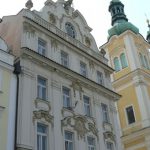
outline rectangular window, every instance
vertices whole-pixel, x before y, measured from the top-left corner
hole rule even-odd
[[[87,67],[85,63],[81,62],[80,63],[80,71],[81,75],[84,75],[82,76],[87,77]]]
[[[44,125],[40,123],[38,123],[37,126],[37,150],[48,150],[48,144],[47,141],[48,143],[47,134],[47,126]]]
[[[86,116],[91,116],[91,111],[90,102],[90,98],[86,96],[83,96],[84,106],[84,111]]]
[[[37,90],[37,97],[41,99],[46,100],[47,98],[47,80],[45,78],[38,76],[38,79],[37,83],[38,81]]]
[[[73,140],[74,136],[73,138],[73,133],[68,131],[65,131],[65,150],[74,150],[74,144]]]
[[[89,137],[87,137],[88,146],[88,150],[96,150],[96,147],[95,144],[96,146],[95,142],[95,138]]]
[[[66,67],[68,68],[69,66],[69,57],[68,53],[67,53],[63,51],[61,51],[61,64]]]
[[[46,52],[46,42],[44,40],[40,39],[38,39],[38,53],[45,56]]]
[[[114,144],[110,142],[106,142],[106,144],[107,150],[114,150],[113,145]]]
[[[70,89],[66,87],[64,87],[62,88],[63,96],[63,107],[68,108],[66,109],[71,109],[71,96]]]
[[[131,124],[135,122],[135,117],[134,113],[133,108],[134,107],[130,106],[126,108],[126,112],[128,121],[128,124]]]
[[[109,117],[108,106],[107,105],[102,103],[101,105],[103,118],[103,121],[109,123],[110,122]]]
[[[104,81],[102,72],[97,71],[97,80],[98,84],[104,85]]]

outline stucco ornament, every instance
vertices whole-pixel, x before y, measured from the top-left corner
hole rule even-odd
[[[64,118],[62,121],[62,128],[68,126],[72,127],[74,131],[75,130],[77,132],[78,138],[82,138],[81,139],[85,137],[85,134],[89,133],[90,132],[91,132],[96,136],[98,137],[98,131],[96,127],[96,125],[93,119],[88,119],[84,116],[78,115],[72,115],[74,116],[69,116]]]
[[[54,123],[52,122],[53,118],[49,113],[48,111],[40,110],[36,111],[33,111],[33,121],[44,118],[46,122],[47,121],[49,123]]]
[[[76,80],[72,82],[71,86],[73,89],[74,93],[74,97],[76,97],[76,90],[78,90],[80,95],[80,101],[82,98],[82,92],[84,92],[82,88],[81,83],[77,80]]]
[[[110,140],[115,142],[115,136],[112,132],[108,131],[107,131],[103,133],[105,141],[106,140]]]

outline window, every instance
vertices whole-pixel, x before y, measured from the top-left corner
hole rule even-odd
[[[87,137],[88,146],[88,150],[96,150],[96,147],[95,144],[96,146],[95,142],[95,138],[89,137]]]
[[[120,56],[121,63],[122,67],[122,69],[128,66],[127,63],[127,62],[126,58],[125,53],[122,53]]]
[[[61,64],[66,67],[69,67],[69,58],[68,53],[67,53],[63,51],[61,51]]]
[[[104,85],[104,81],[102,72],[97,71],[97,80],[98,84]]]
[[[38,80],[37,91],[37,97],[41,99],[46,100],[47,98],[47,80],[44,78],[40,76],[38,76]]]
[[[106,142],[106,144],[107,150],[114,150],[113,145],[113,143],[111,142]]]
[[[65,131],[65,150],[74,150],[73,139],[73,133],[68,131]]]
[[[72,24],[68,22],[65,24],[65,26],[67,34],[73,38],[75,38],[75,30]]]
[[[130,106],[126,108],[126,112],[128,121],[128,124],[131,124],[135,122],[135,117],[134,113],[133,108],[134,107]]]
[[[120,71],[120,65],[118,57],[115,57],[114,60],[114,65],[116,73],[118,71]]]
[[[84,75],[82,76],[87,77],[87,68],[85,63],[81,62],[80,63],[80,71],[81,75]]]
[[[148,57],[144,56],[145,67],[148,69],[149,69],[149,65],[147,59],[147,58]]]
[[[84,95],[83,97],[84,103],[84,111],[86,116],[91,116],[91,112],[90,103],[90,98]]]
[[[144,58],[142,54],[140,52],[139,54],[142,66],[145,67]]]
[[[37,126],[37,150],[48,150],[48,144],[47,141],[48,143],[47,136],[47,126],[44,125],[40,123],[38,123]]]
[[[40,39],[38,39],[38,53],[45,56],[46,52],[46,42],[44,40]]]
[[[71,96],[70,89],[66,87],[63,87],[62,92],[63,90],[63,107],[70,109],[71,109]]]
[[[109,117],[108,106],[107,105],[102,103],[101,105],[103,118],[103,121],[109,123],[110,122]]]

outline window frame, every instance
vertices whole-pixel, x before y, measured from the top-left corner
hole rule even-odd
[[[86,140],[87,138],[87,149],[89,150],[96,150],[96,138],[92,136],[87,136]],[[89,144],[88,138],[91,138],[93,140],[94,138],[94,145]],[[93,148],[94,148],[95,149],[93,149]]]
[[[102,118],[103,118],[103,121],[104,123],[109,123],[110,124],[110,114],[109,114],[109,108],[107,104],[104,103],[101,103],[101,110],[102,110],[102,115],[103,117]],[[107,110],[103,110],[103,106],[106,106],[106,108]],[[106,116],[104,117],[104,116]],[[107,116],[107,117],[106,117]],[[106,119],[107,118],[107,119]]]
[[[73,23],[67,22],[65,24],[65,29],[67,33],[67,35],[68,35],[73,38],[75,39],[76,38],[76,34],[75,27],[71,24]]]
[[[49,142],[48,137],[48,125],[44,124],[40,122],[37,122],[36,135],[37,140],[36,141],[37,150],[44,150],[43,149],[42,145],[43,147],[43,137],[47,138],[46,139],[46,142],[45,147],[46,145],[46,150],[48,150],[49,146],[48,145]],[[46,129],[46,133],[39,132],[38,129],[38,125],[42,126],[46,128],[45,131]],[[40,148],[38,149],[38,141],[40,141]],[[40,138],[40,140],[38,140],[38,135]]]
[[[47,46],[47,42],[44,40],[40,38],[38,38],[38,52],[40,55],[46,56]],[[44,44],[44,46],[40,44],[39,45],[40,42]]]
[[[47,102],[48,96],[48,86],[47,85],[48,79],[45,78],[45,77],[38,75],[37,78],[37,98],[38,98],[42,100],[46,100]],[[45,80],[45,86],[39,83],[39,79]],[[40,94],[43,92],[43,89],[45,89],[45,97],[43,96],[44,94]],[[39,88],[40,86],[40,90]],[[42,88],[42,91],[41,89]]]
[[[127,125],[131,125],[135,123],[136,123],[136,119],[135,112],[133,105],[134,104],[130,105],[129,105],[125,107],[125,111],[126,121]],[[127,114],[127,110],[126,112],[127,108],[130,108],[128,107],[132,107],[133,112],[134,116],[134,119],[135,121],[131,123],[129,123],[128,115]]]
[[[98,71],[96,72],[97,76],[97,83],[101,85],[104,85],[104,76],[102,72]],[[100,75],[100,76],[99,77],[99,75]]]
[[[65,150],[69,150],[70,149],[66,149],[66,142],[72,143],[72,150],[76,149],[75,148],[75,143],[74,139],[75,141],[74,132],[66,130],[64,130],[64,148]],[[66,139],[66,133],[70,133],[72,137],[72,140]]]
[[[80,74],[85,77],[88,77],[87,66],[87,64],[81,61],[80,62]]]
[[[120,55],[120,61],[122,69],[126,68],[127,66],[128,68],[127,58],[125,52],[122,52]]]
[[[65,86],[62,86],[62,99],[63,99],[63,108],[67,109],[72,110],[72,97],[71,97],[71,89]],[[67,95],[64,93],[64,90],[68,90],[69,91],[69,95]],[[67,101],[67,103],[65,101]],[[66,100],[67,97],[67,100]],[[69,103],[68,102],[69,101]],[[65,99],[64,99],[65,98]],[[66,104],[65,103],[66,103]],[[67,105],[66,104],[67,104]],[[68,105],[69,104],[69,105]],[[65,106],[66,105],[66,106]]]
[[[63,65],[65,67],[69,68],[69,54],[66,52],[62,50],[61,51],[61,55],[60,53],[61,57],[61,65]],[[67,63],[68,64],[65,64],[65,60]],[[66,56],[68,57],[63,57]]]
[[[91,104],[91,100],[89,96],[85,95],[83,95],[83,100],[84,108],[84,112],[85,116],[92,117],[92,111]],[[88,98],[89,103],[85,103],[85,99],[88,100],[85,98]],[[87,110],[88,110],[88,111],[87,112]]]
[[[115,71],[116,72],[122,71],[121,70],[121,65],[120,60],[118,56],[117,56],[113,58],[113,63]],[[115,60],[117,59],[118,66],[116,66]]]
[[[114,143],[110,141],[106,141],[105,146],[106,144],[106,149],[109,150],[114,150]],[[108,149],[107,145],[108,146],[107,144],[111,144],[112,145],[112,149]]]

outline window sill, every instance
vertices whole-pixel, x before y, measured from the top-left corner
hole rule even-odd
[[[72,107],[63,107],[64,110],[72,112],[74,111]]]

